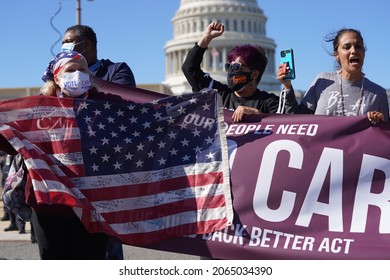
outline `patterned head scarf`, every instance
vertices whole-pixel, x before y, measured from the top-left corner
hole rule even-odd
[[[84,63],[87,64],[86,60],[83,55],[79,53],[74,51],[63,51],[59,53],[50,61],[42,78],[43,81],[46,82],[50,80],[54,81],[54,79],[61,70],[65,64],[71,60],[78,59],[82,59],[86,62]]]

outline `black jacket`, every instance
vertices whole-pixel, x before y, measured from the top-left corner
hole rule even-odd
[[[94,71],[92,72],[94,76],[103,80],[119,84],[131,86],[136,86],[135,78],[131,69],[126,63],[122,62],[115,63],[107,59],[101,59],[99,67]]]
[[[254,95],[246,98],[238,97],[227,85],[214,80],[207,74],[203,72],[200,66],[206,49],[202,48],[196,44],[189,52],[182,66],[182,70],[187,80],[190,84],[194,92],[198,92],[203,89],[211,87],[217,91],[222,96],[223,104],[226,109],[235,110],[239,105],[257,108],[262,113],[276,113],[279,105],[279,97],[272,93],[265,92],[258,89]],[[286,108],[290,108],[288,106],[286,102]]]

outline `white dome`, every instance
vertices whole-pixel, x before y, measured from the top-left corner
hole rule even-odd
[[[204,56],[202,69],[207,72],[216,80],[226,83],[226,72],[224,72],[224,66],[228,52],[235,46],[242,44],[257,44],[263,47],[269,60],[267,67],[263,75],[259,88],[268,91],[279,91],[280,85],[275,76],[275,53],[276,45],[273,39],[266,37],[266,23],[267,19],[263,12],[259,7],[256,0],[181,0],[180,6],[172,20],[173,28],[173,39],[169,40],[164,47],[166,56],[166,80],[162,83],[169,87],[174,94],[180,94],[186,92],[191,92],[191,88],[185,78],[182,72],[181,67],[188,52],[201,37],[208,24],[214,21],[219,21],[225,25],[225,33],[211,42]]]

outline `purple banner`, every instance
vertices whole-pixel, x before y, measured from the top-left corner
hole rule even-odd
[[[205,235],[192,236],[175,239],[153,245],[152,248],[168,251],[212,257],[222,259],[390,259],[390,123],[382,123],[373,126],[365,117],[336,117],[305,115],[260,115],[247,117],[243,123],[235,124],[230,123],[231,112],[225,111],[225,119],[227,126],[226,131],[229,145],[231,176],[231,186],[235,215],[233,225],[224,230]]]

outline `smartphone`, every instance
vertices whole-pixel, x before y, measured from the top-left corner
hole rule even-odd
[[[291,80],[295,79],[296,75],[295,71],[294,56],[293,49],[289,48],[291,49],[286,49],[281,51],[280,53],[281,63],[283,63],[286,70],[287,72],[287,67],[288,67],[290,71],[288,75],[283,79],[287,80]]]

